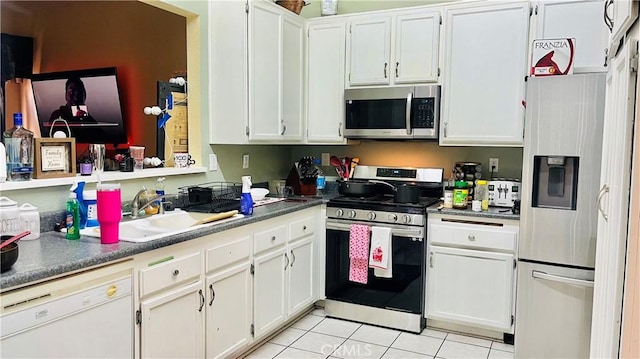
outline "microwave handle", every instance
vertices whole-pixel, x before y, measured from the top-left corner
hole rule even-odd
[[[411,127],[411,118],[412,98],[412,92],[409,92],[407,96],[406,109],[406,127],[407,135],[411,135],[412,130]]]

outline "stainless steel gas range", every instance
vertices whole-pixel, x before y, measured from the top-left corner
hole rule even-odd
[[[341,195],[327,203],[326,238],[325,313],[329,316],[418,333],[424,329],[425,323],[423,310],[425,301],[426,237],[426,208],[439,201],[442,194],[442,183],[443,169],[423,168],[398,168],[357,166],[353,181],[382,180],[396,186],[405,185],[418,185],[420,195],[414,203],[398,203],[394,201],[393,191],[390,186],[381,186],[379,190],[367,197]],[[350,280],[350,270],[354,270],[349,248],[353,240],[351,234],[354,225],[366,226],[373,231],[375,227],[384,229],[390,236],[388,252],[391,264],[390,269],[391,276],[382,276],[376,269],[368,268],[365,283]]]

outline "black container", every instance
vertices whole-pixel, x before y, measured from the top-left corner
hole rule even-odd
[[[1,249],[0,258],[0,272],[4,272],[10,269],[15,262],[17,261],[19,253],[18,244],[19,243],[15,242]],[[0,237],[0,243],[13,237],[13,235],[4,235]]]
[[[119,167],[121,172],[133,172],[134,170],[134,161],[133,157],[125,157],[123,161],[121,162],[120,163]]]

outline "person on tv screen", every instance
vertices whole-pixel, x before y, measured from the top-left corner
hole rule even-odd
[[[76,77],[70,77],[65,84],[65,96],[66,104],[62,106],[58,109],[53,111],[50,117],[50,121],[60,118],[65,120],[74,122],[81,121],[95,121],[89,114],[85,103],[86,99],[86,90],[84,84],[80,78]]]

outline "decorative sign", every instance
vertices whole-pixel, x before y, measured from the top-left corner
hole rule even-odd
[[[534,40],[532,46],[532,53],[531,70],[530,75],[535,76],[543,76],[566,75],[573,73],[573,63],[575,52],[575,38],[565,38],[563,39],[548,39]]]
[[[71,177],[76,175],[76,153],[75,138],[34,138],[35,149],[34,153],[35,157],[34,178],[40,179],[45,178]]]

